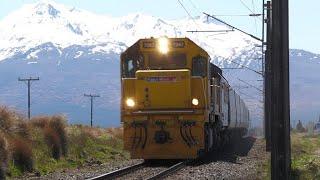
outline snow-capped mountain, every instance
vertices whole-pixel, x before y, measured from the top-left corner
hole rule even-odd
[[[119,54],[125,49],[140,38],[165,36],[172,37],[188,37],[209,52],[213,62],[222,67],[238,67],[233,61],[259,71],[261,66],[259,42],[237,31],[225,33],[188,33],[187,30],[230,30],[229,28],[215,21],[204,16],[200,16],[193,19],[166,20],[140,13],[132,14],[122,17],[114,17],[103,15],[97,15],[87,11],[49,1],[41,1],[37,3],[25,5],[16,11],[10,14],[0,21],[0,103],[8,104],[14,107],[25,109],[25,87],[16,80],[20,76],[40,76],[40,81],[33,84],[32,90],[34,114],[63,112],[67,114],[73,122],[83,122],[88,119],[87,106],[87,99],[83,98],[83,93],[90,92],[100,93],[102,97],[96,100],[96,119],[102,124],[118,124],[119,114]],[[261,95],[253,89],[244,89],[238,79],[246,80],[252,84],[261,88],[261,78],[257,73],[243,69],[238,70],[225,70],[225,75],[246,101],[250,108],[255,120],[261,118]],[[304,57],[308,57],[308,62],[319,62],[318,55],[299,50],[295,50],[290,53],[292,58],[299,59],[299,63],[304,63]]]
[[[4,18],[0,23],[1,32],[0,37],[1,42],[0,47],[0,61],[19,53],[25,53],[29,50],[43,44],[50,42],[60,50],[75,45],[95,46],[91,52],[112,52],[119,53],[127,46],[131,45],[140,38],[149,37],[157,37],[165,35],[169,37],[189,37],[208,51],[215,58],[220,61],[227,58],[238,56],[253,49],[258,42],[249,37],[244,35],[237,31],[226,33],[212,33],[208,34],[204,33],[186,33],[191,28],[199,30],[230,30],[229,28],[209,19],[204,16],[198,17],[195,20],[191,19],[173,20],[169,21],[146,15],[140,13],[128,15],[124,17],[115,17],[96,15],[87,11],[77,9],[73,7],[69,7],[50,1],[40,1],[39,3],[26,5]],[[28,57],[30,59],[35,56],[38,52],[34,52]]]

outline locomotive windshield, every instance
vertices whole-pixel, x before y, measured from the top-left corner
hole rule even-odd
[[[122,77],[131,78],[135,77],[135,72],[140,69],[143,69],[144,64],[144,60],[142,55],[136,54],[138,55],[126,55],[121,58],[123,58],[122,67]]]
[[[156,53],[158,54],[151,54],[147,57],[149,57],[149,65],[151,69],[177,69],[186,68],[187,63],[187,59],[186,54],[181,53],[167,54],[160,54]]]

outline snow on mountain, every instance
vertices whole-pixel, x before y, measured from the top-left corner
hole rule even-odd
[[[130,45],[140,38],[165,36],[172,37],[189,37],[209,52],[216,61],[220,62],[224,59],[238,56],[253,49],[257,42],[237,31],[219,34],[193,33],[193,34],[185,32],[192,27],[198,30],[225,30],[230,28],[208,19],[204,16],[197,17],[195,21],[191,19],[171,20],[163,20],[152,16],[139,13],[129,15],[122,17],[113,17],[93,14],[87,11],[65,6],[51,1],[41,1],[37,3],[25,5],[21,8],[5,17],[0,23],[0,60],[8,58],[17,53],[23,53],[30,49],[45,43],[52,42],[58,49],[62,49],[72,45],[93,45],[102,46],[98,49],[108,52],[120,53],[125,47]],[[125,46],[119,45],[119,43]]]

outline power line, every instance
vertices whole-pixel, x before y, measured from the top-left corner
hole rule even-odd
[[[198,25],[199,30],[200,28],[193,17],[191,15],[188,10],[187,10],[183,4],[180,0],[177,0],[178,2],[184,10],[193,21],[194,22],[197,27]]]
[[[255,86],[245,81],[238,78],[238,80],[246,84],[247,85],[248,85],[253,88],[261,92],[262,92],[264,91]]]
[[[230,59],[225,59],[230,62],[238,65],[244,68],[252,71],[262,76],[264,75],[260,72],[249,67],[236,62]]]
[[[240,69],[244,69],[242,68],[221,68],[219,69],[226,70],[231,70]]]
[[[207,16],[212,18],[232,28],[233,29],[235,29],[255,39],[259,41],[261,41],[263,40],[253,35],[242,30],[231,25],[220,19],[219,19],[216,17],[212,15],[208,14],[204,12],[202,13],[206,15],[207,15]]]
[[[90,118],[91,120],[90,123],[92,128],[93,124],[93,99],[97,97],[100,97],[100,95],[92,94],[84,94],[85,97],[89,97],[90,98],[91,106],[91,113],[90,116],[91,114]]]
[[[195,10],[198,11],[199,14],[201,14],[201,12],[196,6],[193,2],[192,0],[188,0]]]
[[[196,33],[202,33],[206,32],[210,33],[215,32],[226,32],[224,33],[230,32],[235,30],[232,29],[230,30],[204,30],[200,31],[196,30],[187,31],[187,32]]]
[[[240,0],[241,4],[253,14],[255,14],[255,12],[248,7],[243,1],[244,0]]]
[[[262,76],[264,75],[260,72],[249,67],[236,62],[230,59],[226,59],[226,61],[228,61],[237,65],[241,67],[242,68],[237,68],[239,69],[244,68],[248,70],[252,71]],[[210,47],[213,48],[210,44],[209,44],[206,45]]]
[[[262,16],[262,14],[253,13],[251,14],[225,14],[215,15],[215,17],[253,17]]]
[[[30,94],[31,82],[34,81],[38,81],[40,80],[39,77],[35,78],[29,77],[31,78],[20,78],[19,76],[18,81],[27,82],[28,90],[28,118],[30,121],[31,115],[31,92]]]
[[[246,96],[246,97],[256,101],[259,103],[264,103],[262,101],[257,98],[259,97],[255,97],[242,92],[242,91],[239,90],[238,93],[241,95]]]

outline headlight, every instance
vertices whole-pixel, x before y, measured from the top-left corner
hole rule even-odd
[[[167,38],[163,37],[161,38],[159,38],[158,41],[158,46],[160,53],[164,54],[168,53],[169,49],[169,42]]]
[[[192,99],[192,104],[196,106],[199,104],[199,100],[195,98]]]
[[[129,107],[134,107],[135,105],[135,103],[133,99],[129,98],[126,100],[126,105]]]

